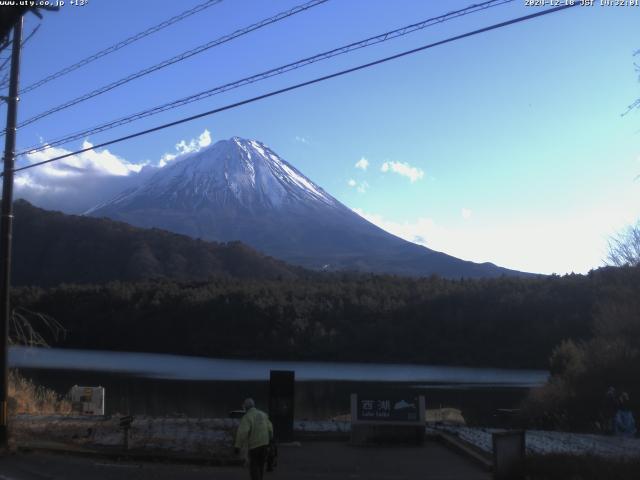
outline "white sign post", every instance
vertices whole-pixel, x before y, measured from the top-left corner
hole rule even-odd
[[[104,416],[105,408],[105,391],[104,387],[88,387],[75,385],[71,388],[70,395],[73,412],[84,415],[97,415]]]

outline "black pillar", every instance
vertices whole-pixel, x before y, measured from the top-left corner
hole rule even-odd
[[[269,398],[269,415],[274,427],[274,439],[278,442],[291,442],[293,438],[294,402],[295,371],[285,371],[271,370],[270,375]]]

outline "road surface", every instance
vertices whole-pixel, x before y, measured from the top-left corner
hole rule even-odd
[[[433,441],[429,441],[422,447],[401,446],[395,447],[353,447],[344,442],[315,441],[304,442],[299,446],[279,447],[279,465],[275,474],[265,473],[265,480],[335,480],[339,479],[398,480],[425,478],[437,480],[489,480],[491,475],[468,459]],[[36,452],[21,452],[0,458],[0,480],[47,480],[52,479],[85,480],[89,478],[93,480],[160,480],[171,479],[192,480],[209,479],[224,480],[249,479],[248,471],[240,467],[218,467],[202,465],[157,462],[119,461],[102,457],[81,456],[68,454]]]

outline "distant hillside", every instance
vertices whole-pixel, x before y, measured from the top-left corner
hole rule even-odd
[[[116,221],[71,215],[40,209],[23,200],[17,200],[14,207],[14,250],[12,270],[12,280],[15,285],[31,285],[50,286],[62,283],[102,283],[115,280],[126,281],[156,278],[166,278],[180,280],[201,280],[223,276],[242,279],[292,279],[304,274],[304,270],[263,255],[239,242],[220,243],[198,240],[185,236],[156,229],[141,229]]]

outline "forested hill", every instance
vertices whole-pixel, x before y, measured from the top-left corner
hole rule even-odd
[[[624,286],[640,284],[640,268],[605,268],[583,275],[451,280],[438,277],[410,278],[385,275],[310,272],[261,255],[240,243],[216,244],[158,230],[145,230],[109,220],[80,217],[42,210],[22,201],[15,204],[14,283],[24,287],[13,289],[12,306],[37,321],[41,314],[55,318],[68,331],[65,337],[48,341],[58,347],[156,352],[219,357],[404,362],[546,368],[551,351],[565,339],[589,340],[595,327],[603,323],[601,313]],[[33,325],[46,336],[46,329],[40,324]]]
[[[226,276],[234,278],[273,279],[280,278],[291,279],[308,274],[302,269],[263,255],[239,242],[220,243],[198,240],[156,229],[140,229],[121,222],[71,215],[40,209],[23,200],[17,200],[14,205],[14,251],[12,269],[12,280],[15,285],[28,285],[51,286],[63,283],[102,283],[110,281],[127,281],[157,278],[170,278],[176,280],[203,280],[215,277]]]
[[[241,280],[221,278],[210,282],[151,281],[100,285],[62,286],[50,289],[24,288],[14,291],[13,306],[47,314],[62,322],[67,331],[66,338],[50,342],[59,347],[159,352],[217,357],[404,362],[546,368],[552,350],[564,339],[588,339],[604,305],[625,285],[640,283],[640,268],[605,268],[584,275],[466,280],[448,280],[435,277],[416,279],[388,276],[341,274],[336,273],[291,280]]]

